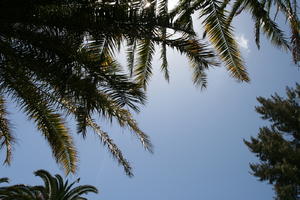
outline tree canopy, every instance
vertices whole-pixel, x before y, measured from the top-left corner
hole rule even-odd
[[[88,1],[76,0],[72,1],[64,0],[55,2],[45,0],[29,1],[13,0],[5,0],[0,2],[0,21],[1,25],[0,38],[0,86],[1,148],[6,150],[6,156],[5,163],[10,164],[12,154],[11,149],[15,138],[7,116],[6,103],[14,101],[19,108],[32,120],[48,142],[56,160],[65,169],[66,173],[75,172],[77,165],[77,155],[73,140],[66,125],[64,116],[73,115],[77,121],[77,131],[85,138],[87,127],[91,127],[103,143],[122,166],[128,175],[132,176],[131,166],[123,156],[121,151],[109,136],[94,120],[95,114],[110,120],[114,119],[123,127],[127,127],[138,137],[145,149],[152,151],[152,146],[148,137],[138,126],[132,116],[131,111],[139,111],[138,105],[145,103],[146,97],[143,91],[151,74],[151,67],[154,45],[163,45],[162,55],[163,65],[167,76],[166,46],[174,48],[188,57],[191,61],[194,72],[194,82],[205,86],[205,77],[204,70],[211,66],[217,65],[213,51],[205,44],[196,39],[194,31],[186,27],[181,23],[173,23],[166,12],[167,5],[165,1],[161,1],[159,9],[155,9],[151,6],[147,8],[144,1]],[[134,73],[135,81],[125,74],[114,56],[123,42],[128,44],[128,58],[130,70]],[[179,36],[171,39],[166,29],[174,31]]]
[[[120,126],[129,128],[138,138],[146,150],[152,152],[152,146],[148,136],[140,129],[132,116],[132,111],[139,112],[139,105],[144,104],[146,100],[145,90],[152,74],[152,60],[157,46],[159,45],[162,63],[161,69],[166,79],[169,80],[167,53],[168,48],[175,49],[188,58],[193,70],[193,80],[196,85],[206,87],[206,69],[224,63],[231,75],[240,81],[250,81],[245,65],[234,37],[234,32],[231,22],[233,17],[243,10],[249,10],[256,21],[256,36],[261,28],[275,45],[290,49],[291,44],[285,38],[282,32],[271,18],[268,9],[273,2],[288,18],[291,25],[294,61],[298,61],[299,39],[299,22],[294,1],[280,1],[238,0],[234,1],[202,0],[181,0],[175,10],[169,11],[167,0],[121,0],[62,0],[58,1],[42,0],[2,0],[0,5],[0,148],[6,150],[5,164],[11,163],[12,147],[15,137],[8,118],[7,102],[14,102],[36,126],[48,142],[56,161],[65,169],[66,173],[75,172],[77,167],[77,153],[72,137],[65,121],[66,116],[71,115],[76,119],[78,133],[85,137],[88,126],[92,129],[129,176],[133,176],[130,164],[124,157],[120,149],[95,120],[99,116],[106,119],[117,121]],[[204,38],[199,38],[194,28],[191,15],[197,11],[203,22]],[[126,47],[129,75],[117,61],[116,56],[122,45]],[[227,11],[227,5],[233,2],[232,12]]]
[[[296,200],[300,198],[300,85],[297,84],[296,88],[294,89],[287,88],[287,97],[283,98],[276,94],[267,99],[259,96],[258,100],[261,105],[256,107],[256,111],[261,115],[262,119],[267,120],[272,123],[271,125],[260,128],[257,138],[251,137],[250,141],[244,141],[251,151],[259,158],[260,162],[251,164],[250,166],[254,176],[258,177],[260,181],[267,181],[274,186],[274,189],[276,193],[276,199],[281,200]]]

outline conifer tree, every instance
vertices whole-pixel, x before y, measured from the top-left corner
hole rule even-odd
[[[258,177],[260,181],[267,181],[274,186],[276,194],[275,200],[296,200],[300,199],[300,104],[300,85],[297,84],[295,89],[287,88],[287,97],[283,98],[276,94],[267,99],[259,96],[258,100],[261,105],[256,107],[256,111],[261,115],[262,119],[271,121],[271,125],[268,127],[264,127],[260,128],[257,138],[251,137],[250,141],[244,141],[249,148],[251,152],[255,153],[260,160],[260,163],[250,164],[254,176]]]

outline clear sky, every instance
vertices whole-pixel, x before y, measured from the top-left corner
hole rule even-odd
[[[243,139],[248,139],[258,133],[258,128],[266,124],[253,109],[257,105],[256,96],[268,97],[275,92],[284,95],[286,86],[294,86],[300,75],[299,68],[293,65],[290,56],[274,47],[263,37],[260,52],[256,48],[253,38],[253,25],[249,16],[243,15],[236,20],[236,35],[243,53],[251,79],[251,83],[240,83],[229,77],[229,73],[223,67],[211,69],[208,74],[208,88],[202,91],[194,87],[191,80],[191,72],[187,60],[176,52],[169,51],[169,62],[171,74],[171,80],[169,84],[164,80],[159,68],[159,56],[155,57],[154,65],[155,71],[148,89],[148,102],[135,117],[143,130],[150,135],[154,147],[154,155],[144,151],[142,147],[137,140],[129,131],[120,129],[116,124],[100,121],[101,126],[108,132],[120,147],[134,168],[134,178],[128,178],[122,169],[103,147],[97,137],[91,132],[85,141],[73,132],[80,158],[79,170],[77,174],[68,176],[71,180],[81,176],[81,184],[90,184],[96,186],[101,192],[97,195],[89,195],[90,199],[117,200],[121,199],[140,200],[221,200],[263,200],[272,199],[274,194],[271,187],[265,183],[259,182],[249,172],[249,162],[255,162],[256,158],[251,154],[243,143]],[[0,166],[0,177],[9,177],[12,183],[40,184],[41,180],[33,175],[33,171],[44,168],[52,173],[64,173],[58,167],[51,156],[50,150],[40,133],[36,131],[32,122],[28,121],[23,114],[10,105],[10,118],[14,123],[14,131],[18,140],[15,146],[12,166]],[[69,125],[74,131],[74,122],[70,118]]]

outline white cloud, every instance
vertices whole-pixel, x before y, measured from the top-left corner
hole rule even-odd
[[[240,47],[241,48],[247,51],[247,52],[251,52],[250,51],[248,43],[249,42],[248,39],[243,35],[245,34],[241,34],[239,35],[236,37],[235,37],[237,42]]]
[[[180,1],[176,0],[169,0],[168,3],[169,10],[172,10],[174,7],[175,9],[175,7],[178,3]]]

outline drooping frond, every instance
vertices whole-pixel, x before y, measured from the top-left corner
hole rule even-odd
[[[231,0],[224,0],[221,6],[220,5],[220,9],[221,11],[226,9],[226,8],[229,4]]]
[[[152,152],[152,145],[150,141],[148,136],[142,131],[141,131],[136,122],[132,117],[130,112],[127,110],[122,108],[112,100],[111,101],[107,96],[99,94],[95,96],[101,97],[101,101],[96,101],[103,104],[106,106],[96,106],[104,109],[97,111],[107,118],[112,118],[116,119],[120,126],[129,128],[138,138],[145,149]],[[91,127],[94,131],[100,138],[104,145],[106,145],[113,156],[117,159],[120,164],[122,164],[127,174],[131,174],[130,169],[129,163],[124,159],[121,152],[118,148],[109,137],[108,134],[101,130],[101,129],[94,121],[90,116],[86,116],[85,121],[89,127]],[[67,99],[62,99],[61,102],[64,107],[65,107],[77,117],[78,108]]]
[[[162,73],[163,73],[166,80],[169,81],[170,77],[168,67],[167,52],[167,48],[165,42],[163,45],[162,43],[161,51],[161,55],[160,57],[162,61],[161,68]]]
[[[245,5],[247,9],[249,9],[252,16],[255,21],[260,21],[261,27],[265,34],[270,40],[273,44],[284,49],[289,49],[289,43],[286,39],[284,33],[280,30],[278,26],[270,17],[268,13],[263,7],[263,5],[259,2],[255,0],[248,0]]]
[[[148,39],[144,40],[140,40],[138,46],[137,52],[138,56],[138,63],[136,68],[134,72],[137,83],[138,83],[145,88],[146,88],[148,82],[152,74],[152,60],[154,53],[155,49],[154,48],[154,42]]]
[[[168,65],[167,54],[167,49],[166,44],[164,41],[162,42],[161,51],[161,55],[160,57],[162,61],[161,70],[164,75],[165,78],[168,82],[170,78],[169,75]],[[158,16],[168,17],[168,0],[161,0],[159,1],[158,10]],[[161,27],[161,34],[162,40],[164,40],[166,40],[167,36],[167,30],[164,26],[162,29]]]
[[[193,71],[193,82],[198,86],[205,87],[206,85],[206,81],[202,78],[205,78],[205,70],[206,70],[211,66],[216,66],[219,64],[215,59],[215,55],[213,51],[209,48],[208,49],[208,45],[201,43],[197,40],[192,38],[186,38],[184,39],[166,40],[166,45],[177,50],[182,54],[186,55],[188,58],[190,62],[190,66],[192,67]]]
[[[286,0],[282,1],[278,0],[275,0],[274,3],[277,4],[278,10],[281,10],[284,14],[289,23],[291,34],[291,49],[294,63],[297,64],[300,60],[300,23],[297,11],[297,6],[298,6],[296,1],[291,2],[290,0]]]
[[[248,10],[252,16],[253,19],[255,23],[255,33],[256,43],[259,49],[259,34],[261,28],[265,34],[270,40],[273,44],[284,49],[289,49],[289,42],[287,41],[285,36],[283,32],[278,26],[270,17],[269,11],[270,13],[271,0],[269,0],[264,3],[257,0],[236,0],[233,4],[231,11],[227,18],[227,22],[229,26],[230,25],[233,18],[242,11],[244,10]]]
[[[170,14],[171,17],[175,19],[174,25],[182,27],[190,33],[189,35],[192,36],[196,36],[196,33],[193,27],[193,24],[192,15],[199,7],[200,6],[196,3],[192,4],[191,2],[193,1],[189,0],[180,0],[178,6],[173,9]]]
[[[222,60],[225,64],[232,76],[239,80],[248,82],[249,78],[245,68],[244,63],[241,56],[237,45],[233,35],[231,26],[227,25],[226,21],[226,17],[220,8],[221,2],[216,0],[207,1],[206,7],[201,14],[201,17],[205,17],[203,23],[208,36],[212,44],[218,52],[218,54]]]
[[[258,49],[260,49],[260,35],[261,21],[260,19],[256,19],[255,24],[255,42],[257,46]]]
[[[238,15],[240,9],[243,8],[244,8],[245,2],[246,4],[245,0],[235,0],[227,17],[226,22],[229,25],[231,25],[233,18],[237,15]]]
[[[7,67],[2,69],[5,79],[5,85],[11,96],[14,99],[18,102],[23,110],[27,115],[31,119],[35,121],[37,128],[41,131],[48,142],[52,150],[54,156],[57,162],[61,164],[67,173],[71,172],[75,172],[76,168],[76,151],[73,142],[72,138],[69,134],[68,130],[65,126],[64,122],[60,115],[54,112],[39,92],[39,88],[38,88],[30,81],[28,77],[17,73],[22,73],[22,69],[19,72],[13,71],[12,72],[8,65]]]
[[[99,137],[104,146],[108,146],[107,147],[109,151],[118,162],[121,166],[122,165],[126,174],[131,177],[133,176],[132,169],[129,162],[125,159],[121,151],[111,138],[109,136],[106,132],[102,131],[100,127],[91,119],[88,119],[87,122],[88,124],[93,130]]]
[[[115,102],[118,106],[122,107],[127,106],[133,110],[137,112],[139,112],[139,108],[136,104],[144,104],[146,101],[146,96],[144,91],[143,91],[141,86],[137,83],[132,82],[128,77],[127,75],[123,74],[120,71],[116,70],[112,70],[110,73],[108,68],[107,72],[108,74],[105,79],[105,80],[107,84],[106,84],[105,88],[103,88],[104,93]],[[113,68],[118,69],[122,67],[115,62],[111,62],[110,64],[110,68]]]
[[[130,77],[134,76],[133,75],[133,72],[135,64],[135,58],[136,50],[137,40],[135,39],[129,39],[127,52],[127,56],[128,68]]]
[[[5,100],[3,96],[0,96],[0,149],[4,149],[5,147],[6,155],[4,163],[9,164],[11,163],[12,150],[12,146],[15,140],[14,136],[13,136],[9,122],[7,118],[7,113],[5,105]]]
[[[138,126],[137,122],[133,119],[131,114],[128,110],[116,107],[114,110],[115,114],[115,116],[119,124],[123,127],[129,128],[137,137],[140,141],[144,148],[150,152],[153,152],[153,147],[149,138],[149,136],[144,133]]]
[[[123,156],[122,152],[109,136],[108,134],[101,129],[99,125],[95,123],[93,119],[87,116],[86,116],[85,120],[87,125],[88,126],[93,129],[94,133],[98,135],[103,145],[107,147],[109,151],[118,162],[121,166],[122,165],[127,175],[132,176],[133,176],[132,169],[129,163]],[[65,106],[67,109],[75,114],[76,117],[78,110],[78,109],[67,100],[63,99],[61,102],[63,106]],[[149,143],[143,144],[144,145],[149,145],[151,141],[146,141]],[[118,116],[120,115],[116,114],[115,113],[116,117],[124,117],[122,116]],[[146,139],[142,138],[142,142]],[[122,120],[120,123],[124,123]]]

